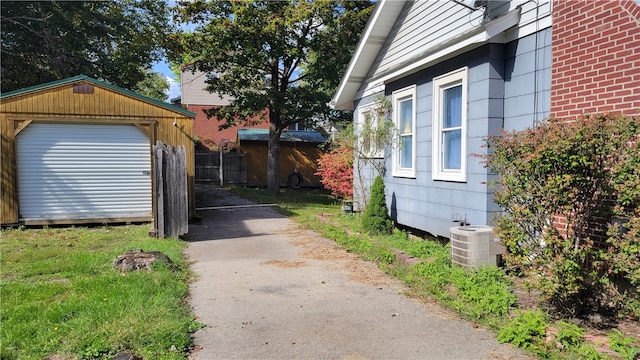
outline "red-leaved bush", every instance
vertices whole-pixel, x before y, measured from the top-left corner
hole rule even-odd
[[[331,191],[332,195],[344,199],[353,199],[353,165],[354,155],[352,149],[344,147],[338,147],[321,156],[318,162],[318,171],[314,174],[321,177],[321,182],[326,190]]]

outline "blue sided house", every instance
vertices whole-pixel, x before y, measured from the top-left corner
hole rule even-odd
[[[371,183],[378,174],[383,175],[388,205],[393,219],[398,224],[428,232],[435,235],[449,237],[449,228],[464,223],[475,225],[491,225],[493,213],[498,210],[488,184],[495,175],[490,174],[476,155],[486,153],[484,139],[503,130],[518,130],[530,127],[537,121],[549,116],[551,83],[551,20],[552,0],[522,1],[435,0],[399,1],[379,0],[331,103],[335,109],[353,110],[356,130],[364,128],[364,123],[379,124],[379,120],[371,122],[371,117],[382,116],[393,122],[396,134],[394,142],[371,144],[367,153],[357,156],[355,170],[355,204],[365,204]],[[386,108],[381,112],[379,107],[381,97],[386,100]]]

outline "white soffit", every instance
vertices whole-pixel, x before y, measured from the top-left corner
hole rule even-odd
[[[342,78],[337,91],[330,104],[334,109],[341,110],[353,110],[353,104],[354,96],[359,89],[376,57],[384,44],[399,15],[406,3],[405,1],[384,0],[380,0],[373,12],[357,47],[345,73]]]

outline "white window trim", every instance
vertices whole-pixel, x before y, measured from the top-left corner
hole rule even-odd
[[[369,104],[365,105],[359,108],[358,114],[357,129],[359,146],[362,146],[362,142],[361,131],[365,123],[365,117],[367,113],[372,113],[377,112],[379,104],[376,102]],[[367,153],[361,154],[366,158],[384,158],[384,146],[377,148],[377,142],[375,142],[372,144],[374,148]],[[380,119],[375,118],[371,125],[372,130],[376,131],[379,124]]]
[[[417,106],[416,97],[416,86],[413,85],[402,89],[392,92],[393,121],[396,129],[400,129],[399,122],[399,112],[400,108],[398,105],[399,102],[406,99],[411,98],[412,102],[412,151],[411,168],[399,168],[400,156],[402,150],[399,146],[401,142],[399,138],[398,141],[394,141],[392,155],[392,176],[397,177],[416,178],[416,143],[417,139],[416,134],[416,110]],[[398,137],[401,137],[400,131],[398,131]]]
[[[433,79],[433,122],[432,126],[433,130],[432,165],[432,179],[437,180],[457,182],[467,182],[467,126],[467,100],[468,78],[468,68],[464,67]],[[462,85],[461,134],[461,166],[460,170],[448,170],[443,167],[442,104],[442,94],[444,90],[458,85]]]

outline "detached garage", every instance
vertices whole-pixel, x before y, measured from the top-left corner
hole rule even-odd
[[[193,120],[195,114],[178,107],[139,95],[85,76],[71,78],[3,94],[0,98],[0,106],[2,137],[2,185],[1,224],[60,224],[152,221],[155,213],[155,180],[152,175],[155,166],[152,155],[152,147],[157,140],[172,146],[181,145],[186,148],[187,193],[190,217],[195,213]]]

